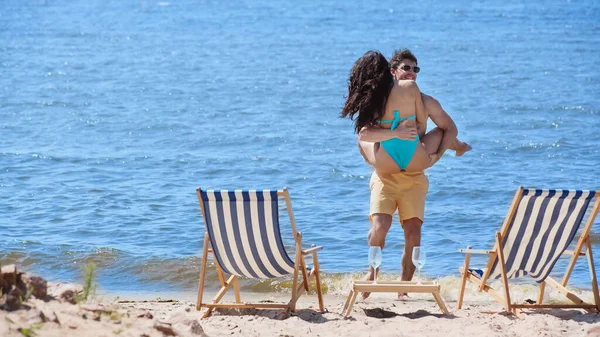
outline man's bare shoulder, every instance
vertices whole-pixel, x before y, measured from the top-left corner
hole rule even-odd
[[[426,112],[428,115],[435,114],[442,110],[441,104],[440,104],[438,100],[431,96],[423,93],[421,93],[422,99]]]
[[[449,128],[454,128],[456,127],[453,120],[448,114],[442,107],[438,100],[431,96],[421,93],[425,109],[428,117],[439,127],[446,130]]]
[[[440,105],[439,101],[432,96],[429,95],[424,93],[421,93],[421,95],[424,105]]]

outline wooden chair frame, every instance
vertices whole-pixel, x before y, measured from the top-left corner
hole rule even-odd
[[[589,217],[576,244],[574,251],[566,251],[562,254],[573,256],[560,283],[549,276],[540,285],[536,304],[519,304],[511,302],[508,279],[505,267],[505,259],[502,247],[502,240],[506,235],[523,193],[524,188],[519,186],[500,231],[495,234],[495,244],[493,250],[473,250],[470,246],[459,251],[465,254],[464,264],[459,270],[461,274],[461,282],[457,306],[458,310],[462,308],[463,300],[467,279],[478,285],[478,292],[485,291],[504,306],[507,312],[517,313],[517,310],[526,309],[559,308],[580,308],[590,312],[600,312],[600,298],[597,279],[589,234],[600,207],[600,192],[596,192],[595,196],[596,200],[593,206]],[[587,256],[594,298],[594,303],[587,303],[566,288],[569,279],[579,256]],[[564,295],[575,304],[543,304],[545,285],[551,286]],[[469,269],[471,254],[484,254],[489,255],[486,272],[480,277]],[[504,296],[500,294],[487,283],[494,263],[497,258],[500,269]],[[585,252],[581,251],[585,244]]]
[[[287,304],[261,303],[246,303],[241,301],[238,279],[240,278],[235,275],[231,275],[227,278],[222,268],[219,264],[210,245],[209,233],[205,232],[197,299],[197,304],[196,308],[199,312],[204,306],[208,310],[200,317],[203,319],[211,315],[212,311],[216,308],[234,308],[239,309],[244,308],[267,309],[284,309],[284,317],[296,310],[296,305],[297,301],[304,291],[308,292],[310,282],[314,277],[316,285],[316,289],[320,311],[324,312],[324,304],[320,278],[320,270],[317,253],[325,247],[321,246],[314,246],[305,250],[302,249],[302,233],[297,231],[294,215],[291,206],[291,202],[288,190],[288,188],[276,192],[278,197],[283,197],[285,201],[295,241],[295,258],[291,299]],[[206,276],[208,253],[212,253],[221,287],[211,303],[202,303]],[[235,299],[235,303],[220,303],[220,301],[233,285]],[[206,224],[205,212],[200,191],[198,188],[197,193],[203,218]],[[309,272],[306,266],[306,258],[312,258],[313,262],[313,267]],[[299,274],[301,274],[302,280],[298,286]]]

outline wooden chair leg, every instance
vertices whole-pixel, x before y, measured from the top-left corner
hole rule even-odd
[[[346,317],[350,316],[351,312],[352,314],[352,309],[355,302],[358,294],[359,292],[355,290],[352,291],[354,292],[348,306]]]
[[[285,320],[283,319],[289,318],[290,314],[292,311],[291,307],[289,305],[278,317],[279,320]]]
[[[497,231],[496,238],[496,244],[498,256],[498,262],[501,269],[502,279],[504,287],[505,303],[506,311],[511,312],[510,292],[506,270],[505,261],[502,246],[502,242],[501,233]]]
[[[197,298],[197,302],[196,309],[201,311],[203,297],[204,285],[205,278],[207,265],[208,249],[209,241],[207,232],[204,239],[202,259],[201,264],[201,268],[199,277],[199,281]]]
[[[319,309],[322,313],[324,310],[324,303],[320,277],[320,267],[317,256],[317,252],[313,252],[313,268],[315,268],[315,275],[316,287],[319,305]]]
[[[298,293],[297,289],[298,285],[298,278],[299,270],[302,266],[301,262],[302,258],[302,253],[301,249],[302,241],[302,236],[300,232],[298,232],[295,239],[296,243],[296,252],[294,270],[292,286],[292,297],[289,303],[289,308],[291,312],[295,311],[296,303],[298,297]]]
[[[550,286],[554,288],[565,296],[576,305],[585,304],[585,301],[580,298],[574,293],[570,291],[556,280],[555,280],[550,276],[546,278],[545,283]]]
[[[308,294],[309,291],[309,279],[308,279],[306,263],[305,264],[304,258],[302,258],[300,259],[302,275],[303,279],[304,289]]]
[[[505,299],[486,283],[485,283],[479,278],[472,273],[468,273],[467,275],[470,281],[474,283],[479,286],[481,284],[483,284],[483,291],[487,293],[491,296],[497,301],[502,304],[505,304]]]
[[[225,294],[231,285],[234,280],[237,280],[237,276],[230,276],[229,280],[225,281],[225,277],[224,273],[217,260],[216,257],[214,257],[215,267],[222,287],[213,300],[213,303],[218,303]],[[209,307],[205,313],[200,318],[203,319],[211,315],[211,314],[214,309],[215,308]],[[206,240],[208,240],[208,236],[206,234]],[[213,254],[214,255],[214,251]]]
[[[211,308],[210,306],[205,313],[201,316],[201,319],[204,319],[210,316],[213,310],[212,306]]]
[[[222,287],[226,285],[225,275],[218,261],[214,255],[214,253],[213,252],[214,261],[220,283]]]
[[[234,294],[235,298],[235,302],[237,303],[241,303],[240,293],[239,286],[239,281],[238,283],[239,278],[237,276],[233,282]]]
[[[592,226],[600,209],[600,196],[597,192],[596,197],[596,201],[583,229],[580,237],[575,246],[574,253],[564,275],[561,283],[564,288],[567,284],[569,279],[574,268],[575,264],[584,245],[584,243],[587,247],[587,242],[589,239],[589,234]],[[588,262],[590,261],[588,258]],[[589,257],[589,250],[588,255]]]
[[[231,286],[233,284],[237,281],[238,276],[231,275],[216,295],[213,300],[214,304],[219,302],[224,296]],[[203,319],[209,316],[212,312],[214,308],[210,307],[209,307],[207,311],[202,315],[201,319]]]
[[[342,316],[346,317],[348,316],[347,311],[347,309],[354,294],[354,289],[351,289],[349,294],[345,302],[342,313]]]
[[[434,292],[432,293],[441,310],[443,314],[449,314],[449,312],[439,292]]]
[[[543,302],[545,289],[545,285],[546,285],[545,281],[539,284],[539,292],[537,302],[537,304],[542,304]]]
[[[595,268],[592,251],[592,248],[589,236],[586,240],[587,255],[588,259],[588,263],[592,285],[592,290],[594,295],[594,299],[597,311],[600,312],[600,294],[599,294],[597,278]]]
[[[469,270],[469,266],[470,262],[471,254],[466,254],[464,263],[463,268],[461,274],[461,282],[457,306],[458,309],[461,309],[463,301],[466,284],[467,279]],[[471,249],[473,247],[469,246],[468,245],[467,249]]]

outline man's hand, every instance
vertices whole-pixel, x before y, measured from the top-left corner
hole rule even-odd
[[[392,131],[394,133],[395,137],[404,140],[413,140],[416,138],[417,134],[417,127],[413,125],[414,126],[408,126],[406,125],[408,121],[405,120],[398,124],[397,128],[396,129]]]
[[[430,167],[432,166],[441,158],[442,154],[440,154],[436,152],[436,153],[429,154],[430,161],[429,166]]]

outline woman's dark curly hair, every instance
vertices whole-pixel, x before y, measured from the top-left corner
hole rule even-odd
[[[355,121],[355,132],[359,133],[364,126],[376,125],[383,113],[389,92],[393,84],[393,79],[388,62],[384,56],[378,51],[368,51],[353,64],[348,81],[348,95],[344,106],[341,113],[342,118],[350,116],[350,120],[354,120],[354,115],[359,114]]]

